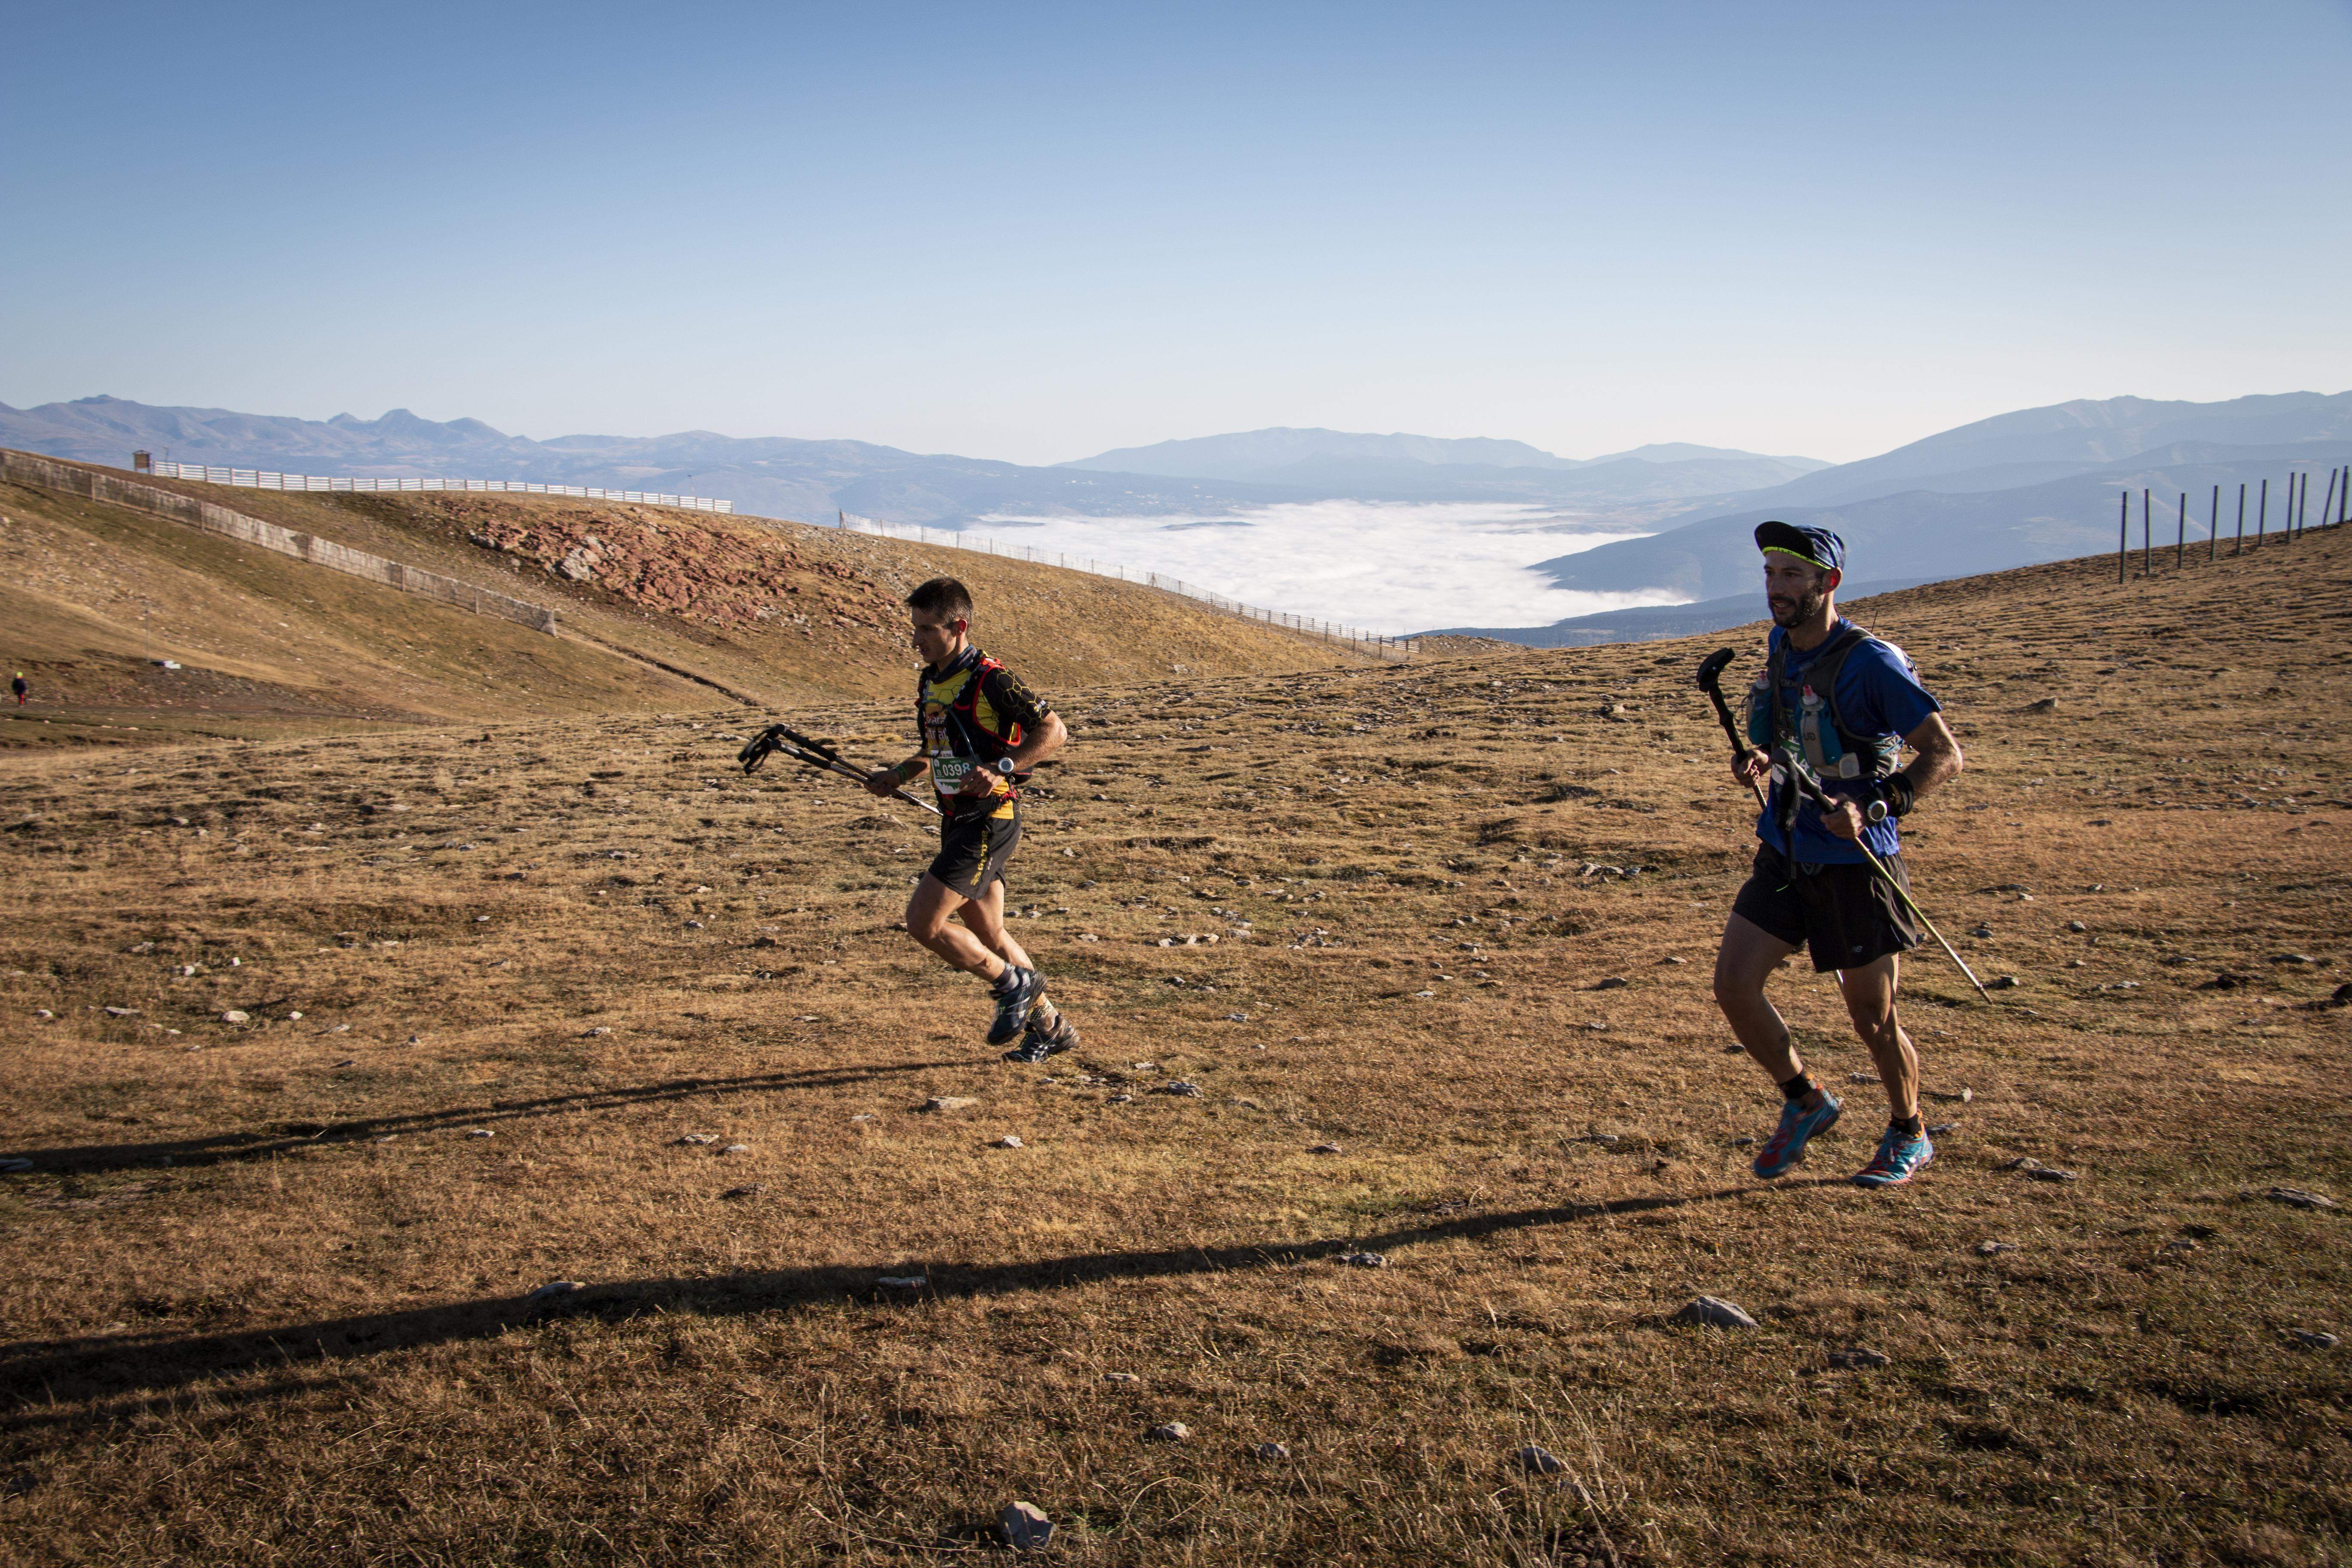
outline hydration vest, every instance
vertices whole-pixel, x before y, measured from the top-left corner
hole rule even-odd
[[[1835,699],[1836,683],[1847,656],[1869,637],[1862,628],[1850,625],[1815,655],[1804,672],[1799,703],[1793,711],[1782,695],[1790,645],[1785,634],[1771,651],[1766,668],[1750,688],[1748,739],[1776,758],[1791,750],[1801,751],[1807,765],[1824,783],[1883,779],[1895,771],[1903,742],[1899,735],[1865,735],[1848,729],[1839,717]],[[1784,795],[1777,816],[1791,844],[1799,795],[1791,783],[1775,782]]]
[[[953,672],[936,682],[926,671],[918,674],[918,699],[927,747],[936,754],[939,742],[944,742],[951,755],[969,763],[991,764],[1012,752],[1025,737],[1022,724],[992,711],[984,716],[981,710],[983,681],[990,673],[1004,670],[1002,663],[974,648],[971,662],[964,666],[962,684],[947,702],[939,702],[931,695],[932,686],[953,679]],[[943,776],[949,772],[934,762],[934,782],[943,794],[950,791],[957,781]],[[1032,774],[1024,770],[1011,775],[1013,784],[1025,783]],[[940,709],[941,723],[935,731],[929,710]],[[1006,726],[1002,732],[989,726],[992,716]]]

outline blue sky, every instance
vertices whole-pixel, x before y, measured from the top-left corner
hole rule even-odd
[[[854,438],[1043,463],[1171,437],[1278,425],[1514,437],[1575,457],[1670,439],[1848,460],[1985,415],[2078,396],[2215,397],[2352,385],[2352,144],[2340,115],[2352,68],[2352,3],[2179,4],[2027,5],[546,5],[18,7],[0,74],[0,194],[12,218],[0,261],[0,399],[21,405],[96,394],[319,417],[403,406],[534,436],[683,430]]]

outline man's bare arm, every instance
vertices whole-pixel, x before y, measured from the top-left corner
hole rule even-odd
[[[1964,756],[1942,713],[1932,713],[1904,739],[1918,754],[1903,772],[1909,782],[1915,798],[1925,796],[1960,773],[1964,764]]]

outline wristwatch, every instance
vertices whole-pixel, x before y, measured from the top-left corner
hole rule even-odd
[[[995,758],[991,765],[1002,777],[1010,778],[1015,771],[1015,765],[1013,758],[1009,754]]]

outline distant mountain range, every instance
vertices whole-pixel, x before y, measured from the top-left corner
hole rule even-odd
[[[1872,458],[1819,471],[1734,499],[1734,506],[1675,527],[1538,564],[1562,589],[1648,594],[1688,603],[1571,618],[1545,627],[1451,627],[1446,630],[1546,646],[1705,630],[1762,617],[1754,525],[1769,518],[1832,528],[1848,544],[1851,595],[2095,552],[2116,545],[2118,492],[2132,491],[2131,539],[2141,539],[2140,490],[2150,491],[2158,542],[2178,537],[2179,497],[2189,495],[2189,539],[2204,540],[2216,485],[2222,490],[2221,532],[2234,532],[2238,486],[2259,497],[2263,479],[2272,481],[2271,528],[2284,521],[2285,476],[2292,470],[2326,470],[2352,458],[2352,394],[2295,393],[2201,405],[2123,398],[2021,411],[1958,428]]]
[[[135,447],[184,461],[337,476],[506,479],[699,493],[729,499],[753,514],[823,521],[838,510],[885,521],[955,529],[1009,517],[1211,515],[1274,503],[1324,500],[1522,501],[1659,531],[1539,563],[1559,587],[1685,602],[1533,627],[1448,628],[1547,645],[1755,619],[1753,525],[1766,517],[1823,523],[1847,538],[1856,586],[1927,581],[2094,552],[2112,545],[2116,491],[2148,488],[2168,506],[2188,490],[2198,520],[2218,483],[2230,500],[2223,528],[2234,526],[2235,486],[2352,459],[2352,394],[2291,393],[2206,404],[2126,398],[2071,402],[1990,417],[1847,465],[1667,442],[1589,459],[1564,458],[1520,442],[1277,428],[1126,448],[1050,468],[914,453],[856,441],[729,437],[700,430],[654,437],[572,436],[542,442],[504,434],[474,418],[435,423],[406,412],[317,421],[95,397],[20,410],[0,404],[0,445],[125,468]]]
[[[1774,457],[1685,443],[1656,444],[1591,459],[1564,458],[1518,441],[1346,433],[1315,428],[1278,427],[1118,449],[1059,466],[1064,468],[1154,475],[1305,489],[1351,499],[1403,500],[1510,500],[1558,503],[1627,501],[1733,493],[1774,485],[1831,466],[1815,458]]]

